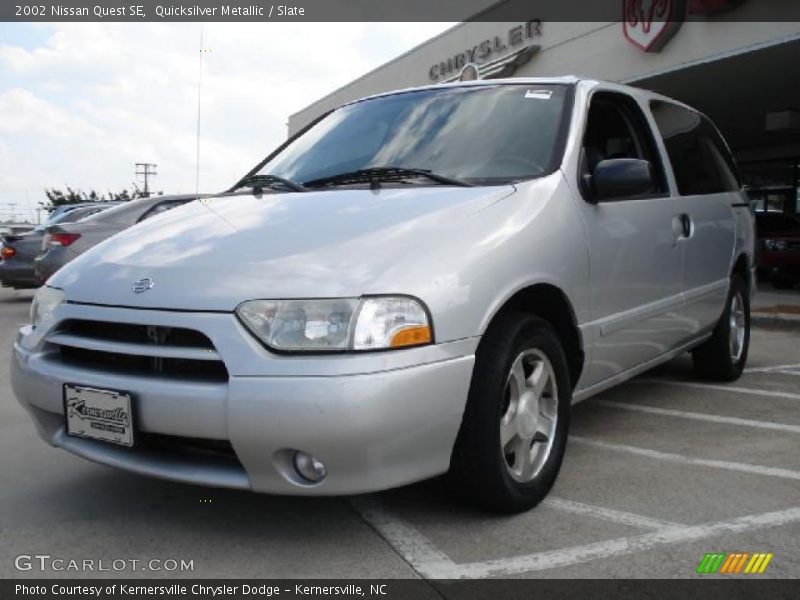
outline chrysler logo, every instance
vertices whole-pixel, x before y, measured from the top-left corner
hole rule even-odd
[[[152,279],[148,278],[144,278],[139,280],[132,282],[132,291],[137,294],[142,293],[154,287],[155,283]]]

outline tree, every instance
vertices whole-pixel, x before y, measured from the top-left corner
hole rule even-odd
[[[67,186],[65,192],[61,190],[53,188],[44,190],[48,203],[40,202],[40,206],[45,210],[51,212],[57,207],[63,205],[90,202],[119,201],[127,201],[148,196],[140,189],[135,184],[132,193],[125,189],[120,192],[115,192],[109,191],[104,194],[98,194],[94,189],[87,193],[79,190],[75,190]],[[163,195],[163,192],[159,191],[156,195]]]

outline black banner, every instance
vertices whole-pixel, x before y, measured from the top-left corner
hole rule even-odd
[[[694,580],[521,580],[316,580],[115,580],[109,579],[85,580],[0,580],[0,597],[4,600],[19,599],[54,600],[84,600],[90,598],[101,600],[167,599],[184,600],[206,599],[227,600],[282,598],[292,600],[303,598],[335,598],[346,600],[365,598],[376,600],[442,600],[510,600],[612,598],[616,600],[640,599],[679,600],[752,600],[796,600],[800,595],[800,582],[792,580],[771,580],[750,578],[706,579],[699,576]]]
[[[743,21],[800,21],[800,3],[793,0],[685,0],[664,2],[664,14],[651,14],[649,3],[634,0],[436,0],[295,0],[289,4],[274,4],[256,0],[58,0],[3,0],[0,4],[0,21],[18,21],[135,22],[156,21],[263,22],[274,21],[343,22],[347,21],[370,22],[400,22],[413,21],[444,22],[468,20],[494,22],[523,21],[535,18],[545,21],[569,21],[598,22],[621,21],[626,13],[632,18],[657,21],[714,18]]]

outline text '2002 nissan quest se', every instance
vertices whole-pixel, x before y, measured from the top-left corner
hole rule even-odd
[[[746,363],[749,343],[749,303],[755,287],[753,222],[729,148],[707,118],[681,103],[630,87],[572,77],[467,82],[388,93],[356,101],[328,113],[265,159],[228,192],[174,209],[114,236],[58,271],[34,297],[30,324],[20,330],[13,351],[12,386],[46,441],[87,459],[142,474],[191,483],[281,494],[336,495],[380,490],[441,475],[458,497],[499,512],[522,511],[539,503],[552,487],[565,453],[571,405],[689,350],[699,375],[725,382],[739,377]]]

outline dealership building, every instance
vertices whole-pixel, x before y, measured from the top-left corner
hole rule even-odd
[[[666,2],[672,12],[660,20],[635,12],[652,4],[641,0],[620,1],[620,22],[549,22],[532,14],[523,22],[463,22],[322,98],[289,118],[290,136],[330,109],[357,98],[396,89],[465,79],[577,75],[635,85],[684,101],[707,114],[720,127],[738,160],[756,209],[800,214],[800,24],[797,0],[695,0]]]

